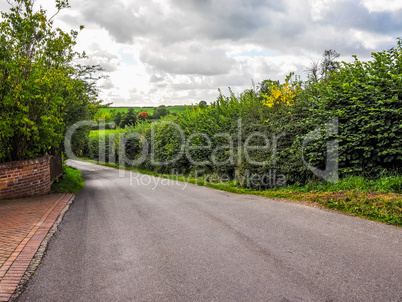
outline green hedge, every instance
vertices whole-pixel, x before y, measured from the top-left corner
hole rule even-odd
[[[339,133],[336,137],[339,142],[339,161],[340,171],[343,176],[354,175],[374,176],[384,170],[401,172],[402,162],[402,49],[401,40],[398,40],[397,47],[389,50],[372,54],[372,61],[362,62],[355,57],[355,61],[351,63],[342,63],[339,73],[334,73],[326,80],[315,85],[315,94],[311,99],[311,113],[306,122],[313,126],[335,118],[339,118]],[[312,150],[309,155],[315,165],[322,164],[323,156],[319,151]]]
[[[269,107],[265,105],[264,98],[270,90],[265,83],[277,83],[273,81],[265,81],[257,88],[245,91],[236,97],[231,91],[229,96],[219,95],[216,101],[206,108],[188,107],[186,112],[176,117],[166,117],[159,123],[143,123],[120,132],[127,134],[137,133],[135,137],[128,140],[124,144],[128,159],[140,159],[145,146],[150,153],[137,167],[163,173],[171,173],[175,171],[181,173],[213,175],[223,175],[236,180],[244,187],[263,188],[284,184],[277,182],[268,182],[263,176],[272,177],[273,173],[285,176],[287,184],[303,185],[317,178],[306,166],[303,159],[312,166],[325,170],[326,158],[332,150],[327,150],[327,141],[336,139],[339,144],[339,160],[340,176],[345,177],[353,175],[376,178],[379,172],[382,176],[399,174],[402,166],[402,114],[402,42],[398,40],[397,47],[383,52],[373,53],[371,62],[361,62],[356,59],[351,63],[342,62],[337,70],[320,81],[309,81],[304,83],[294,98],[294,104]],[[115,159],[121,158],[121,146],[120,137],[114,132],[109,132],[104,139],[95,132],[91,134],[89,145],[89,158],[99,158],[99,140],[105,139],[107,159],[110,142],[114,144]],[[314,140],[303,146],[307,135],[316,129],[320,129],[321,138]],[[335,119],[340,127],[329,134],[327,124]],[[253,178],[254,182],[244,181],[246,176]],[[245,151],[245,145],[252,146]],[[275,136],[278,141],[274,147]]]

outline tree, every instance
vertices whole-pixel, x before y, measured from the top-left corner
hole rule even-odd
[[[142,112],[140,112],[137,117],[138,120],[140,120],[144,121],[148,119],[149,119],[150,116],[149,116],[148,112],[144,111]]]
[[[328,77],[329,74],[339,71],[339,62],[334,61],[341,55],[334,50],[330,49],[324,51],[321,61],[311,61],[310,66],[306,68],[307,73],[310,80],[317,82]]]
[[[136,113],[135,113],[133,108],[129,108],[127,113],[124,116],[121,122],[120,126],[121,128],[125,128],[126,125],[135,126],[137,119]]]
[[[326,50],[324,51],[322,60],[321,65],[321,77],[324,78],[328,77],[328,75],[334,72],[338,72],[339,70],[339,63],[334,59],[337,59],[340,55],[335,50],[329,49],[331,50]]]
[[[122,118],[121,112],[117,112],[114,118],[114,121],[117,127],[118,126],[121,124]]]
[[[202,100],[202,101],[199,102],[198,106],[200,109],[204,109],[207,108],[207,102]]]
[[[76,121],[93,115],[100,103],[97,99],[98,91],[93,73],[100,70],[97,66],[86,66],[74,65],[74,60],[85,58],[84,54],[77,53],[73,50],[78,32],[73,30],[68,33],[58,28],[53,29],[53,17],[48,18],[45,11],[42,7],[37,11],[33,11],[34,1],[30,0],[7,0],[11,7],[9,12],[1,12],[2,20],[0,24],[0,161],[10,161],[33,158],[48,153],[61,152],[63,136],[67,128]],[[62,10],[69,7],[68,0],[56,0],[55,4],[57,11],[56,15]]]
[[[151,118],[156,119],[160,119],[160,118],[169,114],[170,114],[169,110],[167,109],[165,105],[162,105],[155,109],[153,115],[152,114]]]

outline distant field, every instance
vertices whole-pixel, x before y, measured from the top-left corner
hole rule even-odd
[[[176,114],[184,113],[186,110],[186,106],[166,106],[166,107],[170,112],[171,113],[178,113]],[[108,114],[111,110],[115,110],[117,112],[126,113],[130,107],[109,107],[107,108],[101,108],[100,110],[104,112],[108,112]],[[151,116],[153,113],[155,108],[158,108],[156,107],[131,107],[135,110],[134,111],[138,113],[144,111],[148,112]]]
[[[104,132],[105,130],[105,135],[107,135],[113,133],[120,134],[118,133],[124,132],[124,129],[105,129]],[[91,131],[90,132],[89,137],[95,136],[95,137],[99,135],[99,130],[93,130]]]

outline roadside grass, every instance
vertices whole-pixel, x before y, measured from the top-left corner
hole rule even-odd
[[[54,181],[51,188],[53,192],[57,192],[77,194],[84,186],[85,182],[80,171],[76,169],[63,164],[63,177]]]
[[[161,174],[149,171],[131,167],[125,167],[126,170],[138,172],[143,174],[166,178],[212,188],[228,192],[240,194],[249,194],[279,199],[293,200],[307,205],[335,210],[354,216],[397,226],[402,227],[402,195],[400,192],[402,180],[402,176],[388,177],[384,177],[377,180],[370,180],[360,177],[353,177],[342,179],[336,184],[330,184],[322,182],[313,182],[304,186],[290,186],[281,188],[265,190],[256,190],[239,187],[235,181],[227,182],[223,183],[210,181],[208,177],[200,178],[193,178],[181,175]],[[100,162],[84,158],[81,158],[81,160],[115,168],[119,168],[118,164]]]
[[[342,191],[369,192],[394,193],[402,193],[402,176],[396,175],[395,176],[383,175],[382,177],[380,174],[378,179],[369,179],[359,176],[352,176],[341,179],[335,184],[323,181],[312,181],[304,186],[290,186],[279,189],[280,190],[288,190],[300,192],[323,191],[327,192]]]

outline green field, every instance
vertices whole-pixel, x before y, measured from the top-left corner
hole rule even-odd
[[[105,135],[109,135],[109,134],[113,133],[117,134],[125,132],[124,131],[124,129],[119,128],[117,129],[106,129],[102,130],[105,131]],[[89,134],[90,139],[92,137],[100,136],[99,135],[99,130],[91,130]]]
[[[130,107],[106,107],[108,108],[103,108],[99,109],[103,112],[107,112],[110,113],[113,109],[117,112],[126,113]],[[178,114],[183,113],[186,111],[186,106],[166,106],[170,113],[174,113]],[[151,116],[152,115],[156,107],[131,107],[135,110],[134,111],[138,113],[144,111],[148,112]]]

